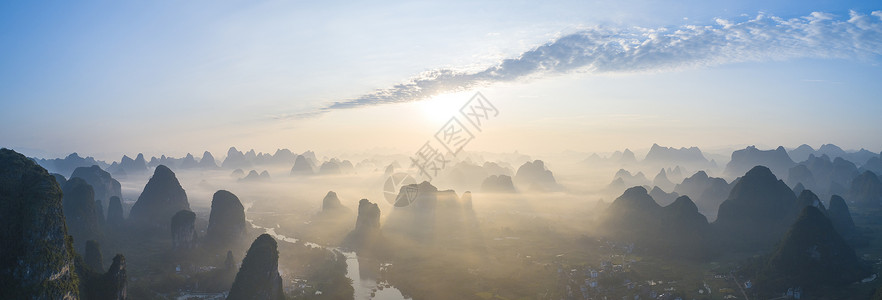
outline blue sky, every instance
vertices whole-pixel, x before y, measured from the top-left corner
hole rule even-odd
[[[5,147],[24,149],[34,155],[61,155],[75,151],[112,159],[136,152],[179,155],[206,150],[222,153],[230,145],[267,151],[280,147],[338,152],[390,147],[409,153],[477,89],[499,104],[503,118],[473,146],[478,150],[544,152],[569,150],[608,151],[657,143],[673,146],[786,145],[836,143],[848,148],[882,149],[878,117],[882,113],[880,56],[882,1],[662,1],[468,2],[306,3],[273,1],[261,2],[51,1],[0,3],[0,139]],[[395,85],[427,81],[420,93],[396,97]],[[424,87],[450,85],[429,94]]]

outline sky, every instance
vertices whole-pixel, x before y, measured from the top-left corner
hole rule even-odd
[[[221,157],[229,146],[266,152],[279,148],[337,154],[377,151],[413,152],[436,133],[478,90],[500,111],[468,145],[468,150],[501,152],[552,153],[564,151],[603,152],[658,144],[677,147],[734,148],[752,145],[770,147],[834,143],[848,149],[882,150],[882,130],[878,122],[882,106],[882,1],[556,1],[537,3],[523,1],[365,2],[221,1],[7,1],[0,3],[0,145],[34,156],[57,157],[73,152],[108,160],[134,154],[183,156],[208,150]]]

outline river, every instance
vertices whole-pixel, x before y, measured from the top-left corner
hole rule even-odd
[[[378,273],[372,270],[387,266],[373,260],[365,258],[360,259],[355,252],[345,251],[339,248],[329,248],[310,242],[303,242],[308,246],[340,251],[346,257],[347,267],[347,272],[346,277],[352,280],[355,300],[409,300],[409,298],[404,297],[399,290],[385,281],[377,282],[378,277],[370,273]],[[282,235],[275,232],[275,228],[269,228],[256,225],[252,220],[246,217],[246,221],[254,228],[262,229],[277,240],[295,244],[299,239]],[[370,264],[376,264],[378,268],[370,268],[363,270],[360,269],[362,263]],[[248,203],[244,205],[246,213],[253,203]]]

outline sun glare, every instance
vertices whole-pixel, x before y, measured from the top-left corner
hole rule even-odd
[[[459,93],[452,93],[435,96],[430,99],[422,101],[417,104],[422,114],[427,122],[436,123],[440,125],[456,115],[460,107],[466,103],[469,99],[468,93],[461,92]]]

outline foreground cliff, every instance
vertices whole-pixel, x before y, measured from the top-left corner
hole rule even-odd
[[[74,271],[74,254],[71,242],[67,235],[62,205],[62,192],[54,177],[41,167],[17,152],[5,148],[0,150],[0,226],[0,239],[4,243],[0,250],[0,290],[5,299],[74,299],[78,297],[78,279]]]
[[[227,300],[252,299],[284,299],[282,284],[282,280],[278,271],[278,262],[279,254],[276,240],[267,234],[262,234],[254,241],[248,250],[231,288]]]

